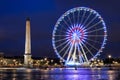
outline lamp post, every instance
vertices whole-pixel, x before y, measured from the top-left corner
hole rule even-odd
[[[108,55],[109,63],[109,67],[111,67],[111,61],[110,63],[112,56],[110,55]]]

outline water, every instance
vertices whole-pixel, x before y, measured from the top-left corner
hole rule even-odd
[[[74,68],[70,68],[64,69],[66,68],[62,69],[61,68],[45,69],[30,69],[21,68],[17,69],[0,69],[0,80],[120,80],[120,71],[118,69],[110,70],[106,68],[102,69],[103,68],[80,68],[76,70]]]

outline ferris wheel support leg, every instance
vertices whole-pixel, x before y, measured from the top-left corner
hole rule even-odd
[[[68,55],[66,63],[67,61],[68,63],[71,55],[71,53],[73,49],[73,45],[72,45]]]
[[[76,63],[76,43],[75,46],[74,52],[72,58],[73,58],[73,62]]]
[[[86,58],[84,59],[87,63],[88,61],[88,60],[84,50],[82,44],[80,43],[81,48],[84,56]]]
[[[80,50],[79,46],[78,45],[78,49],[79,59],[80,63],[83,63],[82,55],[83,55],[81,51]]]

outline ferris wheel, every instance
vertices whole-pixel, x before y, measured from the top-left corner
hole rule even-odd
[[[58,57],[65,62],[65,65],[79,65],[87,63],[98,56],[99,56],[103,49],[106,43],[107,37],[107,31],[105,23],[99,13],[98,13],[94,10],[90,8],[84,7],[78,7],[69,10],[62,15],[58,20],[55,25],[52,36],[52,41],[53,47]]]

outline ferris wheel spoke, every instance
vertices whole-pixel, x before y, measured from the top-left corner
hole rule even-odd
[[[56,40],[55,43],[67,40],[67,38],[63,38],[63,39]]]
[[[96,26],[102,22],[102,20],[100,20],[100,21],[91,26],[86,29],[87,30],[88,30]]]
[[[73,46],[75,46],[74,51],[72,57],[73,60],[71,61],[75,62],[76,58],[76,44]]]
[[[64,51],[65,48],[69,45],[70,45],[70,42],[69,42],[57,53],[62,53],[60,52]]]
[[[98,49],[86,41],[85,43],[87,44],[97,51],[100,49]]]
[[[69,27],[71,26],[65,21],[67,20],[63,19],[64,23]]]
[[[79,44],[78,47],[78,51],[80,63],[83,63],[84,61],[84,57],[81,51],[80,52]]]
[[[81,43],[79,43],[80,46],[85,59],[84,59],[87,63],[88,61],[88,59],[85,52]]]
[[[66,37],[68,35],[54,35],[54,37],[57,36],[59,37],[60,36]]]
[[[67,28],[61,24],[59,24],[66,32]]]
[[[66,34],[66,31],[62,30],[57,30],[58,32]]]
[[[74,11],[73,14],[73,24],[75,24],[75,20]]]
[[[59,47],[64,45],[69,42],[67,39],[66,41],[55,47],[58,48],[59,48]]]
[[[96,15],[93,19],[88,22],[89,23],[83,26],[88,27],[97,17]]]
[[[83,42],[80,44],[84,44],[83,45],[91,55],[93,58],[94,56],[92,53],[84,43]]]
[[[67,16],[69,21],[70,21],[71,26],[72,24],[72,22],[70,17],[68,16],[70,15]]]
[[[87,38],[83,38],[90,41],[91,41],[95,43],[102,44],[101,42],[94,40]]]
[[[74,45],[72,43],[70,50],[68,54],[67,61],[68,62],[69,61],[72,54],[73,47]]]
[[[83,27],[84,26],[90,17],[92,13],[91,11],[83,23]]]
[[[105,28],[98,28],[100,29],[91,30],[86,33],[90,33],[102,30]]]
[[[88,37],[104,37],[106,35],[85,35]]]
[[[71,47],[72,46],[69,46],[62,57],[64,58],[66,55],[67,53],[68,55],[68,52]]]
[[[79,19],[80,11],[78,11],[77,20],[77,25],[79,23]]]
[[[84,11],[80,22],[80,25],[82,25],[84,17],[86,13],[86,11]]]

